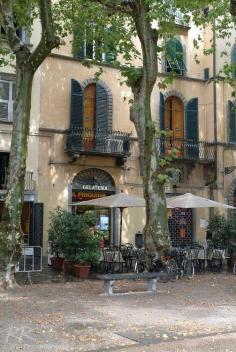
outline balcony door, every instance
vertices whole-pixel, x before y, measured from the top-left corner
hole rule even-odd
[[[94,146],[94,130],[95,126],[96,106],[96,84],[90,84],[85,88],[84,93],[84,106],[83,123],[83,127],[84,131],[83,136],[83,148],[86,150],[93,150]]]
[[[184,128],[184,107],[183,103],[180,98],[176,97],[177,96],[173,96],[168,98],[167,98],[164,104],[164,129],[172,131],[172,134],[170,138],[170,145],[169,143],[165,145],[165,152],[168,153],[168,149],[174,147],[179,149],[179,156],[183,156],[184,148],[183,150]]]

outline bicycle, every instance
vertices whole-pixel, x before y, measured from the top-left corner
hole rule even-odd
[[[189,279],[192,279],[194,276],[195,272],[194,265],[192,259],[190,259],[190,249],[186,248],[186,249],[179,248],[175,248],[175,255],[174,253],[175,260],[177,264],[178,270],[178,278],[183,278],[181,277],[185,276]]]
[[[176,262],[175,259],[170,256],[162,256],[159,258],[153,258],[151,262],[151,271],[154,271],[159,272],[159,278],[161,282],[165,283],[169,281],[176,281],[178,278],[178,267]]]

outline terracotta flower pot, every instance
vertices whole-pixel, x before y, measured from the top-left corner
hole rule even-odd
[[[90,271],[91,265],[85,265],[79,264],[75,264],[74,266],[75,270],[75,273],[76,277],[83,278],[83,279],[88,278],[89,273]]]
[[[71,261],[64,260],[63,265],[63,269],[65,274],[74,275],[74,263]]]
[[[56,270],[60,270],[60,272],[63,268],[63,266],[64,258],[58,257],[52,257],[51,260],[52,268]]]

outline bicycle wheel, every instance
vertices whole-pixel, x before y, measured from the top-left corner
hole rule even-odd
[[[179,276],[178,272],[179,272],[178,266],[175,260],[176,259],[170,259],[169,264],[170,279],[171,281],[175,281],[177,280]]]
[[[192,279],[194,276],[194,266],[192,261],[187,259],[188,260],[185,260],[183,264],[183,268],[184,276],[185,276],[190,279]]]
[[[166,268],[161,269],[161,271],[159,271],[159,276],[158,274],[159,280],[163,283],[165,283],[169,281],[170,277],[170,273],[169,268],[165,267]]]
[[[233,274],[236,275],[236,263],[235,261],[233,268]]]
[[[141,263],[137,261],[136,260],[134,268],[134,272],[138,274],[139,273],[143,272],[145,269],[145,267],[143,263],[141,261]]]

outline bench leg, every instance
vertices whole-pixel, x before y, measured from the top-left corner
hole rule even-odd
[[[113,293],[113,285],[114,281],[112,280],[108,281],[104,281],[105,289],[105,293],[108,295],[112,295]]]
[[[151,292],[156,292],[157,290],[157,279],[155,278],[153,279],[149,279],[148,282],[148,291]]]

